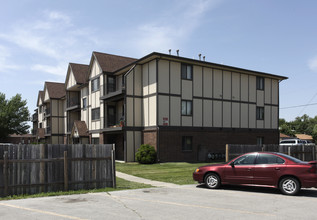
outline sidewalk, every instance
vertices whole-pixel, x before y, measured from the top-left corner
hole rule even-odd
[[[151,185],[157,187],[174,188],[178,188],[179,186],[179,185],[171,183],[162,182],[158,181],[155,181],[138,177],[127,174],[120,172],[116,171],[116,176],[123,179],[134,182],[142,183]]]

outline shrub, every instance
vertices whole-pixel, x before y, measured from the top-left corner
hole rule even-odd
[[[156,162],[156,152],[154,147],[149,145],[150,144],[144,144],[146,145],[141,145],[137,152],[136,153],[136,159],[139,163],[144,164],[152,164]]]

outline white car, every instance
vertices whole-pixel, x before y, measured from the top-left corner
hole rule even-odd
[[[307,143],[303,140],[299,139],[287,139],[280,141],[280,145],[303,145]]]

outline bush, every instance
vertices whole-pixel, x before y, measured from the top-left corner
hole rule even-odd
[[[152,164],[156,162],[156,152],[154,147],[149,145],[150,144],[144,144],[146,145],[141,145],[137,152],[136,153],[136,159],[139,163],[144,164]]]

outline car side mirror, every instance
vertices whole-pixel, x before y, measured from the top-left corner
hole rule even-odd
[[[230,163],[231,167],[234,167],[234,162],[232,162]]]

